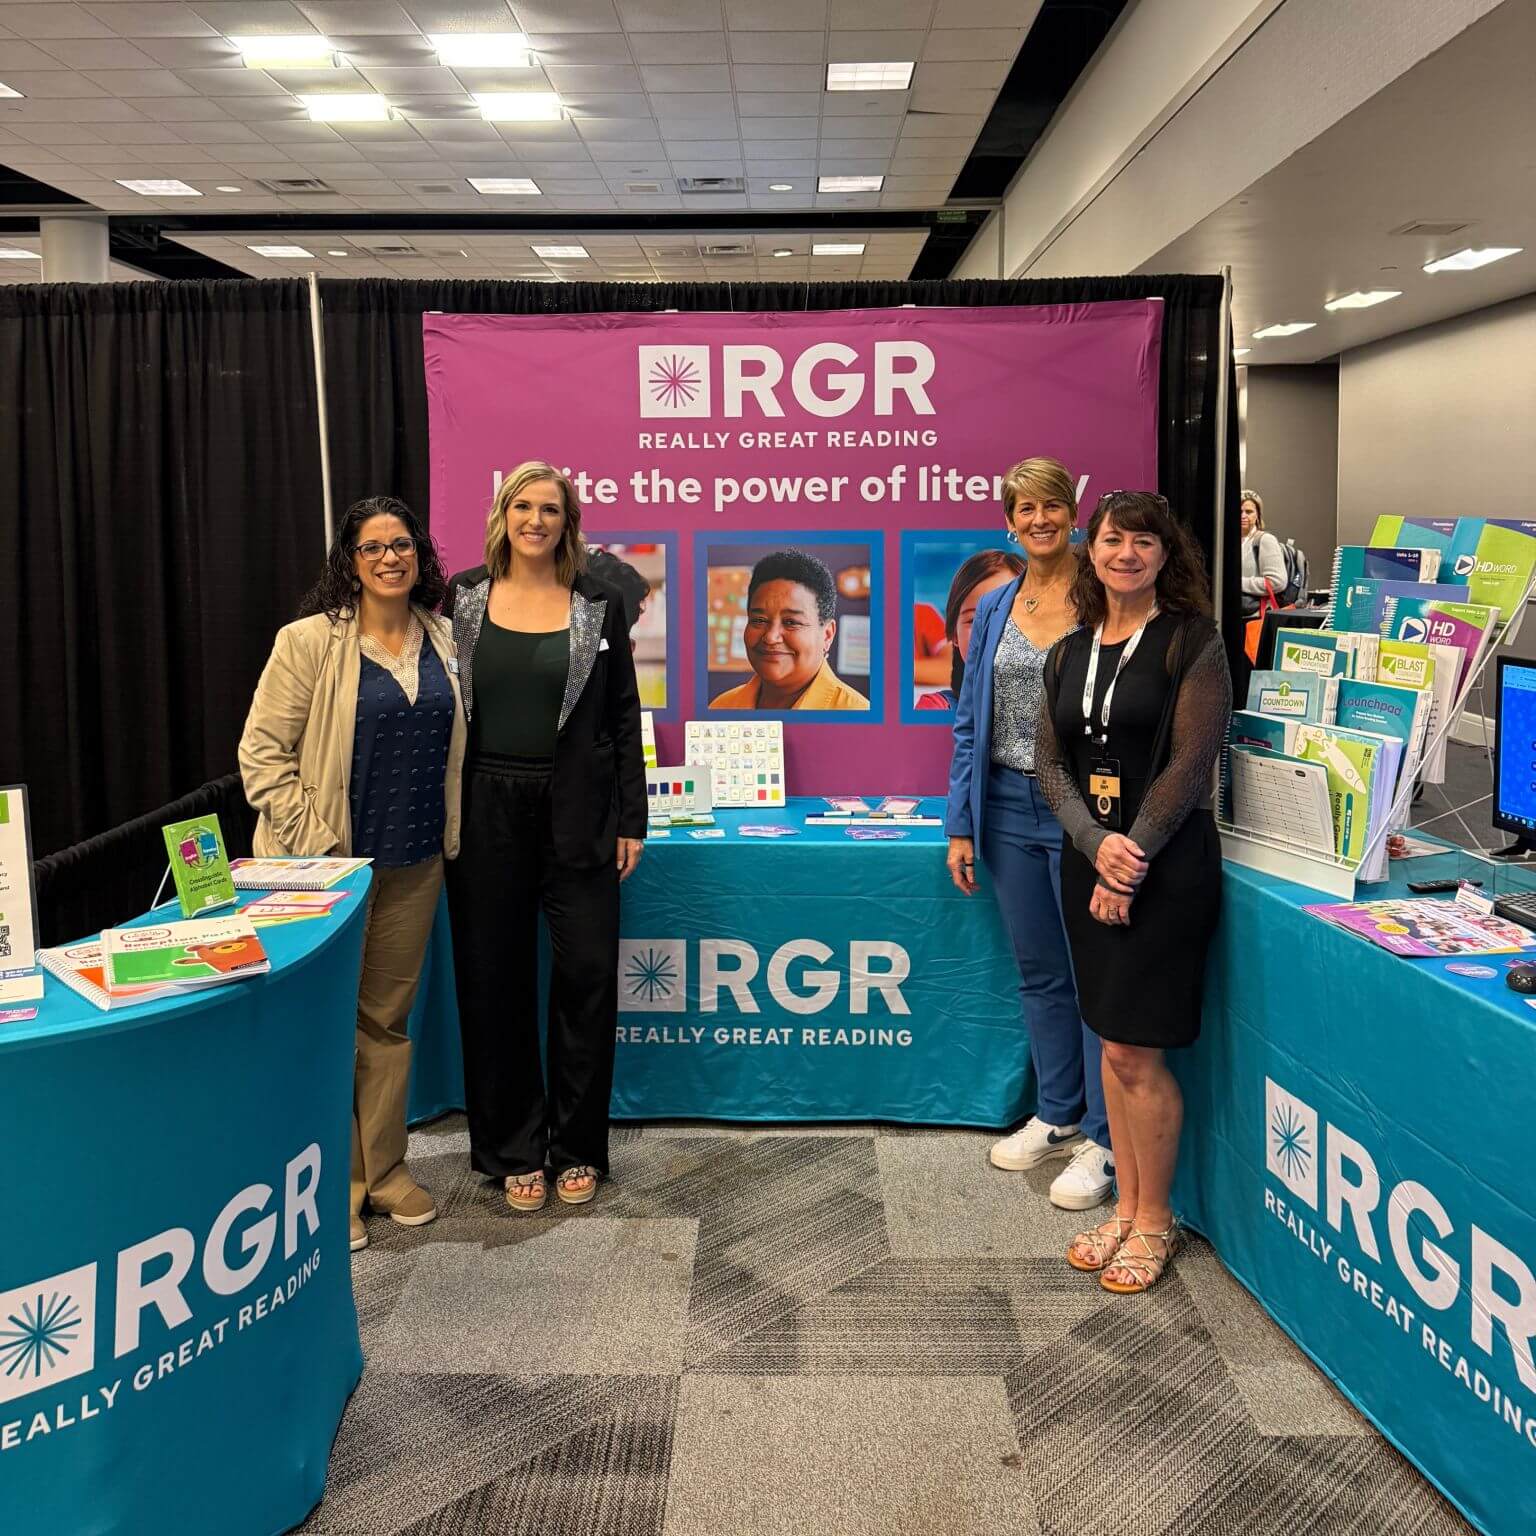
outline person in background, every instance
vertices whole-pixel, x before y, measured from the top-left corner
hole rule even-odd
[[[259,814],[253,845],[257,855],[352,856],[372,858],[358,999],[350,1188],[352,1250],[366,1246],[365,1207],[405,1227],[420,1226],[436,1218],[435,1202],[406,1170],[406,1108],[411,1048],[406,1030],[444,879],[444,859],[453,860],[460,842],[460,793],[466,734],[449,625],[431,612],[444,596],[444,574],[434,544],[411,510],[395,497],[377,496],[353,504],[338,530],[321,577],[301,603],[302,618],[280,630],[251,705],[237,753],[246,797]]]
[[[1074,480],[1055,458],[1029,458],[1009,469],[1003,484],[1005,523],[1028,564],[1022,574],[980,599],[953,720],[953,749],[946,815],[949,872],[957,888],[969,895],[976,891],[976,848],[991,872],[1018,966],[1022,1004],[1037,1092],[1037,1113],[991,1149],[991,1164],[1012,1171],[1031,1169],[1051,1159],[1071,1159],[1050,1186],[1050,1200],[1064,1209],[1088,1209],[1108,1198],[1113,1176],[1096,1038],[1087,1033],[1079,1009],[1057,886],[1063,834],[1036,781],[1036,734],[1044,661],[1052,643],[1078,623],[1070,587],[1075,562],[1070,539],[1078,516]]]
[[[784,710],[869,710],[870,700],[835,676],[828,657],[836,634],[836,586],[831,572],[822,561],[803,551],[787,548],[762,557],[753,568],[748,587],[748,614],[743,635],[744,648],[755,676],[748,682],[727,690],[710,701],[710,709]]]
[[[964,665],[979,603],[988,593],[1009,584],[1024,572],[1025,562],[1017,555],[1003,550],[982,550],[968,557],[958,568],[953,576],[942,621],[942,632],[948,647],[949,688],[920,695],[915,708],[953,710],[963,677]]]
[[[1231,715],[1232,686],[1222,639],[1210,619],[1210,594],[1201,550],[1158,494],[1120,491],[1103,497],[1094,511],[1072,586],[1081,626],[1058,642],[1048,659],[1036,743],[1040,786],[1070,840],[1060,865],[1061,892],[1083,1016],[1103,1044],[1103,1080],[1118,1189],[1116,1216],[1074,1239],[1066,1255],[1073,1268],[1099,1273],[1102,1287],[1118,1294],[1145,1291],[1159,1279],[1175,1250],[1178,1232],[1169,1201],[1183,1116],[1180,1090],[1164,1059],[1166,1050],[1191,1044],[1199,1033],[1206,954],[1221,906],[1221,849],[1210,807],[1214,771]]]
[[[1267,592],[1271,590],[1277,598],[1287,585],[1288,576],[1285,558],[1278,539],[1265,530],[1262,498],[1254,491],[1242,490],[1240,500],[1240,516],[1242,535],[1242,592],[1243,612],[1250,617],[1256,615]]]
[[[588,546],[587,575],[615,589],[623,602],[626,624],[631,632],[646,609],[651,593],[650,583],[636,567],[604,548]]]
[[[536,1212],[547,1202],[549,1169],[562,1203],[589,1202],[608,1167],[608,1117],[616,1039],[620,885],[641,859],[647,817],[639,700],[626,609],[618,590],[587,575],[580,509],[572,482],[546,461],[530,461],[515,468],[498,488],[486,526],[485,565],[452,577],[445,604],[456,640],[470,738],[464,789],[464,850],[449,879],[472,1165],[503,1182],[505,1200],[515,1212]],[[540,910],[547,921],[553,957],[545,1066],[541,1068],[537,936]]]

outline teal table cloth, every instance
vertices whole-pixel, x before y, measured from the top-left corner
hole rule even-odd
[[[1531,1176],[1533,1082],[1536,1078],[1536,1011],[1504,983],[1509,956],[1408,961],[1301,911],[1332,898],[1228,864],[1222,924],[1213,947],[1201,1041],[1173,1061],[1186,1095],[1186,1119],[1175,1201],[1185,1219],[1209,1238],[1224,1263],[1352,1402],[1482,1530],[1496,1536],[1536,1531],[1536,1199]],[[1360,888],[1360,900],[1406,895],[1404,881],[1457,876],[1459,854],[1395,862],[1390,885]]]
[[[36,1019],[0,1025],[0,1120],[10,1175],[0,1257],[0,1528],[9,1536],[273,1536],[301,1522],[322,1495],[331,1443],[363,1365],[348,1260],[348,1187],[356,999],[369,873],[356,873],[334,915],[260,929],[272,973],[186,996],[103,1013],[50,976]]]

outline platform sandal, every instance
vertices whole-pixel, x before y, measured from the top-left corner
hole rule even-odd
[[[1167,1229],[1160,1231],[1142,1231],[1134,1227],[1107,1269],[1113,1268],[1127,1271],[1133,1278],[1130,1283],[1110,1279],[1107,1272],[1100,1275],[1100,1286],[1115,1294],[1140,1294],[1150,1289],[1161,1277],[1181,1244],[1182,1230],[1176,1219]],[[1165,1251],[1159,1256],[1150,1249],[1150,1240],[1161,1240]],[[1133,1243],[1140,1243],[1141,1252],[1127,1252]]]
[[[591,1201],[595,1196],[599,1171],[592,1165],[574,1165],[561,1172],[557,1177],[555,1183],[557,1197],[565,1204],[576,1205]],[[591,1185],[584,1189],[571,1188],[584,1179],[591,1179]]]
[[[1117,1216],[1095,1228],[1078,1233],[1069,1245],[1066,1254],[1068,1265],[1082,1272],[1099,1272],[1111,1263],[1127,1239],[1129,1231],[1134,1229],[1134,1218]],[[1091,1251],[1094,1257],[1091,1261],[1078,1256],[1079,1247]],[[1112,1225],[1113,1231],[1105,1230]]]
[[[547,1187],[544,1172],[538,1171],[527,1175],[507,1176],[504,1181],[505,1199],[510,1208],[521,1213],[533,1213],[543,1209],[547,1199]]]

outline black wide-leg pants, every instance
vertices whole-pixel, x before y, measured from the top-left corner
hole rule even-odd
[[[447,867],[472,1166],[497,1178],[588,1163],[606,1173],[608,1165],[608,1119],[615,1051],[620,882],[612,859],[594,867],[572,867],[556,858],[551,829],[551,766],[545,761],[481,755],[465,765],[460,854]],[[537,921],[541,908],[549,930],[553,958],[546,1053],[547,1091],[539,1044]]]

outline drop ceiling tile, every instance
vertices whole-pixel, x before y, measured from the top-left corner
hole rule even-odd
[[[810,138],[818,133],[819,125],[802,117],[757,117],[744,114],[740,121],[740,130],[743,138],[767,142]]]
[[[180,71],[195,68],[243,68],[241,54],[226,40],[213,35],[195,37],[140,40],[139,47],[159,67]]]
[[[544,71],[550,83],[563,97],[568,94],[572,96],[594,93],[624,94],[628,93],[639,94],[647,89],[639,70],[630,64],[588,65],[570,65],[548,64]]]
[[[121,39],[102,40],[96,39],[54,40],[48,49],[60,63],[70,68],[80,70],[154,70],[157,62],[129,42]]]
[[[608,120],[632,121],[654,126],[648,98],[642,94],[590,94],[582,93],[562,98],[579,131],[585,133],[588,124]]]
[[[708,179],[742,177],[744,173],[743,163],[738,160],[682,160],[674,158],[670,164],[678,178],[695,178]]]
[[[821,120],[821,141],[823,145],[833,141],[862,141],[872,144],[893,145],[899,137],[903,121],[899,118],[874,118],[834,117]]]
[[[297,0],[297,5],[316,29],[330,37],[341,35],[384,35],[414,32],[414,24],[401,7],[386,0],[327,0]]]
[[[175,145],[184,146],[190,142],[188,133],[192,134],[199,143],[205,143],[204,136],[194,130],[182,133],[166,125],[154,123],[125,123],[116,126],[111,132],[112,141],[119,144],[154,145]]]
[[[467,89],[453,70],[441,67],[423,67],[389,68],[365,68],[359,72],[368,86],[380,93],[391,97],[422,96],[430,97],[449,96],[467,100]]]
[[[832,140],[824,138],[821,142],[819,158],[822,174],[883,174],[889,167],[894,149],[894,144],[868,140]],[[854,171],[845,168],[855,164],[869,167],[868,170]]]
[[[582,140],[594,158],[624,158],[634,152],[650,154],[656,151],[660,143],[658,128],[654,120],[601,119],[597,120],[584,120],[579,124]]]
[[[857,117],[863,118],[900,117],[906,113],[911,92],[883,92],[838,92],[826,93],[822,100],[821,115],[825,118],[838,118]]]
[[[312,70],[269,68],[261,71],[245,70],[244,74],[265,77],[284,90],[294,95],[313,92],[368,92],[369,84],[359,71],[349,68],[342,68],[323,72],[323,79],[317,79],[317,72]]]
[[[730,30],[821,30],[826,27],[828,18],[828,0],[725,0],[727,25]]]
[[[308,147],[318,144],[339,142],[335,130],[329,125],[304,118],[291,121],[275,122],[265,128],[263,136],[269,143],[298,143]]]
[[[354,141],[370,163],[387,164],[392,174],[401,169],[401,164],[420,160],[428,151],[424,143],[412,133],[407,140],[377,141],[366,142]]]
[[[619,188],[627,181],[640,181],[655,180],[665,182],[671,175],[670,164],[664,159],[647,159],[635,154],[622,161],[598,161],[598,170],[612,187]]]
[[[947,195],[953,185],[954,176],[938,174],[921,175],[915,174],[892,174],[887,176],[882,193],[903,192],[929,194],[939,194],[941,199]]]
[[[917,61],[927,33],[920,30],[889,29],[885,30],[834,30],[829,36],[828,59],[833,62],[884,62]]]
[[[499,138],[495,125],[478,119],[449,118],[444,119],[412,118],[411,125],[423,139],[433,143],[440,141],[457,142],[471,142],[475,141],[497,143]]]
[[[6,77],[6,83],[32,102],[105,96],[110,94],[85,78],[66,69],[55,69],[50,71],[12,71]]]
[[[1010,66],[1027,33],[1015,27],[990,28],[936,29],[928,34],[922,48],[921,58],[924,63],[981,60],[1005,60]]]
[[[911,93],[910,106],[912,111],[933,114],[948,114],[958,117],[972,117],[983,121],[995,101],[996,87],[973,89],[916,83]],[[992,68],[1006,74],[1006,68],[1001,63],[995,66],[954,64],[930,65],[924,68],[947,71],[963,71],[974,68],[986,70]]]
[[[40,146],[81,145],[102,145],[108,142],[101,131],[86,125],[73,122],[47,123],[18,123],[11,124],[8,137],[12,141]],[[117,135],[114,129],[112,137],[117,142]],[[137,127],[141,125],[122,125]]]
[[[984,123],[984,116],[971,118],[940,113],[915,113],[907,116],[900,135],[903,140],[933,140],[963,142],[967,153]]]
[[[660,118],[657,125],[661,136],[666,140],[687,141],[734,138],[739,137],[739,131],[734,117],[720,117],[711,115],[698,117],[670,116]]]
[[[50,39],[66,39],[113,38],[113,29],[79,5],[58,3],[54,4],[8,4],[0,8],[0,20],[8,30],[35,42]]]
[[[208,0],[208,3],[197,3],[192,7],[198,16],[223,35],[294,35],[315,30],[299,10],[284,0],[244,0],[240,3],[224,3],[220,0]]]
[[[730,92],[732,88],[731,71],[726,64],[655,64],[642,66],[640,72],[647,90],[658,93]]]
[[[719,211],[730,209],[744,209],[749,205],[745,195],[700,194],[696,195],[683,194],[682,199],[685,208],[689,210]]]
[[[120,37],[137,39],[158,38],[186,38],[214,35],[214,29],[196,15],[191,6],[177,3],[159,3],[155,0],[144,3],[134,3],[130,0],[114,0],[97,6],[88,5],[84,8],[89,11]]]
[[[736,65],[796,64],[820,64],[826,55],[826,37],[819,31],[796,32],[792,31],[735,31],[730,36],[730,55]],[[818,86],[823,83],[818,72]]]
[[[890,208],[912,208],[931,209],[942,205],[945,199],[945,193],[926,193],[918,191],[895,191],[885,190],[880,195],[879,202],[881,207]]]
[[[212,146],[256,143],[261,141],[259,135],[246,124],[225,120],[205,122],[189,128],[188,132],[200,143]]]
[[[800,117],[816,120],[822,97],[815,91],[777,93],[757,92],[739,92],[736,98],[737,110],[741,117]]]
[[[732,66],[731,74],[736,90],[741,93],[804,93],[819,100],[825,77],[824,66],[817,64],[738,64]]]
[[[744,138],[744,149],[749,158],[761,158],[777,160],[793,160],[802,159],[812,163],[819,152],[819,141],[814,138],[789,140],[765,140]]]
[[[110,94],[121,98],[174,96],[192,94],[202,94],[172,71],[164,70],[113,69],[86,72],[84,77]]]
[[[460,66],[453,70],[465,92],[487,93],[514,92],[525,90],[547,92],[550,88],[550,83],[541,69],[522,69],[506,67],[480,69]]]
[[[196,122],[201,123],[220,122],[227,123],[230,119],[219,103],[207,97],[188,96],[166,99],[144,104],[155,120],[166,122]]]
[[[335,143],[319,144],[304,144],[297,152],[308,170],[315,171],[317,167],[334,167],[340,165],[361,168],[366,164],[364,155],[355,147],[339,140]]]
[[[514,12],[520,27],[525,33],[548,32],[552,33],[588,31],[605,32],[623,30],[611,0],[515,0]]]
[[[734,121],[737,111],[736,99],[729,91],[721,92],[692,91],[684,92],[662,92],[652,91],[651,97],[652,110],[658,118],[677,116],[697,117],[709,115]]]
[[[632,62],[630,42],[622,33],[529,34],[529,46],[544,65],[594,65]]]
[[[775,181],[797,183],[795,191],[810,191],[816,172],[816,163],[814,159],[794,160],[781,160],[758,158],[749,158],[745,161],[748,173]]]
[[[44,122],[94,122],[149,121],[129,103],[103,95],[95,98],[32,99],[23,103],[25,110],[13,119],[8,116],[7,121]]]
[[[922,156],[904,156],[899,153],[891,158],[891,174],[912,175],[947,175],[952,178],[958,175],[964,164],[964,158],[933,158]]]
[[[18,40],[0,39],[0,72],[8,78],[12,71],[56,71],[67,67],[56,57],[33,44]]]
[[[501,137],[510,142],[518,144],[536,144],[579,143],[579,137],[575,125],[569,121],[552,123],[500,123],[496,125]]]
[[[720,0],[617,0],[617,6],[625,28],[632,33],[650,31],[717,30],[721,24]]]
[[[237,96],[260,97],[280,96],[290,100],[291,96],[278,82],[263,71],[246,69],[206,68],[179,69],[176,73],[183,83],[199,93],[218,99]]]
[[[212,98],[228,117],[247,122],[263,122],[283,120],[302,120],[305,114],[301,104],[285,93],[272,95],[235,96]],[[150,103],[156,116],[163,116],[157,103]]]
[[[709,32],[633,33],[628,40],[636,62],[643,64],[724,64],[729,58],[724,30]]]
[[[1025,18],[1031,21],[1040,8],[1037,0],[1022,3],[1018,0],[938,0],[932,22],[933,28],[999,27],[1016,26]]]

